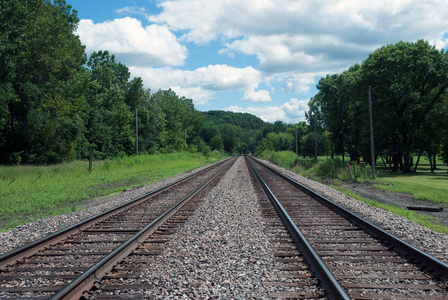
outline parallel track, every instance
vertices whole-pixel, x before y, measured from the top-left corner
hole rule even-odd
[[[30,298],[74,299],[78,298],[100,278],[104,276],[117,262],[121,260],[158,229],[164,221],[169,220],[177,211],[211,182],[214,177],[232,164],[234,159],[219,163],[158,190],[145,195],[116,208],[88,219],[40,240],[0,256],[0,296],[17,299]]]
[[[278,211],[284,211],[282,218],[310,266],[319,279],[326,291],[326,296],[331,299],[448,299],[447,285],[448,265],[399,239],[367,221],[362,219],[287,177],[250,158],[254,172],[258,173],[261,181],[266,183],[264,188],[268,193],[273,192],[270,196],[272,202],[278,201]]]

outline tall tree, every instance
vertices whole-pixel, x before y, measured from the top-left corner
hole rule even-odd
[[[375,123],[376,128],[384,132],[388,132],[390,136],[394,154],[394,171],[398,171],[398,165],[403,154],[404,162],[403,172],[410,172],[410,158],[419,128],[423,123],[428,114],[442,98],[448,86],[448,58],[444,50],[439,51],[422,39],[414,43],[403,42],[379,48],[369,56],[362,66],[363,86],[366,91],[368,86],[372,86],[375,97],[373,103],[374,119],[383,121]]]
[[[319,92],[319,96],[314,97],[314,102],[320,107],[322,120],[325,124],[326,128],[331,132],[330,138],[331,142],[342,156],[344,161],[345,145],[347,143],[354,144],[349,140],[348,129],[350,112],[349,108],[352,101],[354,87],[358,79],[359,69],[360,69],[359,65],[356,65],[341,74],[328,75],[320,80],[317,86]]]
[[[87,136],[89,143],[94,144],[95,158],[103,158],[109,156],[114,156],[120,152],[124,152],[130,154],[134,152],[135,139],[134,135],[133,126],[134,115],[125,101],[128,82],[130,75],[128,68],[124,65],[115,61],[115,56],[107,51],[98,51],[91,55],[87,64],[91,71],[91,80],[88,91],[87,98],[89,109],[87,121]]]
[[[1,1],[0,16],[1,35],[0,52],[0,85],[5,92],[0,95],[0,130],[3,137],[0,141],[0,151],[5,154],[0,158],[1,162],[32,162],[37,163],[54,162],[74,158],[76,145],[81,139],[83,127],[82,119],[83,100],[79,92],[84,86],[87,78],[82,66],[85,61],[84,47],[80,43],[79,37],[74,35],[79,19],[75,10],[63,0],[47,1],[42,0],[30,1],[10,0],[12,1]],[[68,87],[67,82],[77,85],[77,87]]]

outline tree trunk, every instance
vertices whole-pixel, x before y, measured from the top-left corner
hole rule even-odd
[[[411,171],[410,168],[410,153],[407,151],[406,151],[403,156],[404,156],[404,162],[403,169],[403,173],[409,173]]]
[[[414,168],[414,172],[416,172],[419,162],[421,155],[423,151],[420,151],[419,155],[418,156],[417,161]]]
[[[398,158],[399,154],[398,153],[394,153],[392,158],[393,162],[392,172],[398,172],[399,168],[399,163]]]
[[[429,151],[428,153],[428,157],[430,165],[430,170],[432,174],[434,171],[432,157]]]
[[[335,145],[331,144],[331,159],[334,159],[334,146]]]
[[[383,156],[381,154],[381,158],[385,168],[387,168],[387,166],[386,161],[385,161]]]
[[[409,135],[405,133],[403,136],[403,160],[403,165],[402,169],[403,173],[408,173],[411,171],[410,168],[410,151],[412,143],[412,136],[407,136]]]

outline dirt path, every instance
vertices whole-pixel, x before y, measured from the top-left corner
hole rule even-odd
[[[369,183],[356,183],[344,182],[342,186],[351,190],[362,197],[377,201],[378,202],[384,203],[400,207],[407,209],[407,206],[430,207],[442,207],[443,211],[438,212],[424,211],[419,211],[418,214],[423,214],[427,216],[438,218],[441,225],[448,226],[448,205],[438,204],[433,203],[433,202],[415,199],[412,195],[400,193],[396,193],[383,190],[374,187]]]

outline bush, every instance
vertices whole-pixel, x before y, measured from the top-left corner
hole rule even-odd
[[[339,175],[346,167],[345,163],[340,159],[338,158],[334,158],[336,159],[328,159],[324,161],[319,162],[315,167],[315,171],[318,175],[333,178],[331,179],[338,178],[339,178]]]

